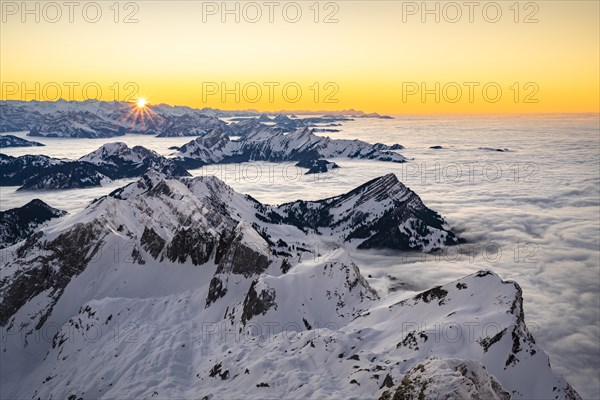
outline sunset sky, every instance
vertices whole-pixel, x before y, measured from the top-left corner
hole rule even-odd
[[[439,23],[433,14],[422,14],[422,2],[364,1],[311,2],[296,2],[303,15],[296,17],[297,6],[281,1],[272,9],[274,22],[269,22],[269,9],[264,2],[238,3],[240,20],[236,23],[234,14],[222,15],[222,2],[168,1],[120,2],[117,16],[113,1],[98,2],[102,15],[96,18],[96,9],[83,3],[72,11],[73,22],[69,23],[69,9],[59,2],[61,17],[45,3],[26,2],[32,14],[23,14],[21,2],[3,2],[0,35],[0,80],[2,84],[1,99],[54,100],[59,89],[63,98],[84,99],[83,86],[87,85],[88,97],[96,97],[96,87],[102,88],[101,100],[125,99],[129,95],[146,97],[149,102],[227,109],[292,110],[331,110],[352,108],[381,113],[484,113],[599,112],[600,41],[598,1],[579,1],[497,2],[502,15],[497,18],[496,7],[482,1],[473,11],[457,1],[458,8],[445,2],[426,2],[429,8],[439,7]],[[431,91],[423,99],[422,86]],[[223,85],[231,91],[223,99]],[[137,22],[125,23],[128,15]],[[233,10],[236,2],[226,3]],[[262,14],[255,23],[258,9]]]

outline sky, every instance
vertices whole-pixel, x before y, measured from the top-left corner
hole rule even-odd
[[[600,108],[600,10],[598,1],[543,1],[451,2],[364,1],[214,2],[199,1],[77,2],[72,7],[63,2],[1,2],[0,53],[1,100],[81,100],[92,98],[133,101],[141,96],[153,104],[161,103],[227,109],[290,110],[323,110],[358,109],[370,112],[399,114],[442,113],[503,113],[598,112]]]

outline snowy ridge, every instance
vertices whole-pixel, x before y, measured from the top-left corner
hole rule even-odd
[[[448,229],[443,220],[436,212],[428,209],[417,195],[400,182],[394,174],[389,174],[364,184],[346,194],[323,200],[311,202],[298,201],[280,206],[269,215],[272,221],[282,221],[305,229],[310,228],[325,235],[339,236],[346,242],[352,241],[357,242],[358,248],[388,248],[404,250],[418,250],[431,251],[445,246],[459,243],[459,239]]]
[[[391,147],[380,143],[374,145],[358,140],[336,140],[316,135],[308,128],[302,128],[289,133],[279,131],[271,127],[262,125],[237,141],[231,141],[226,131],[217,129],[202,137],[194,140],[181,147],[175,156],[183,160],[183,164],[187,167],[198,167],[206,164],[249,161],[299,161],[310,159],[344,157],[396,162],[404,162],[405,158],[398,153],[391,151]]]
[[[63,216],[67,213],[61,210],[55,209],[39,199],[34,199],[25,205],[19,208],[10,209],[5,211],[0,211],[0,249],[10,246],[25,239],[41,225],[49,220]]]
[[[118,142],[106,144],[75,161],[56,159],[40,155],[27,155],[19,157],[13,157],[0,154],[0,164],[2,168],[0,175],[0,185],[4,186],[15,185],[22,185],[18,190],[60,189],[92,187],[102,185],[115,179],[138,177],[151,170],[155,170],[168,175],[179,176],[189,176],[188,172],[182,167],[153,151],[140,146],[128,147],[125,143]]]
[[[172,161],[160,155],[154,151],[141,146],[136,146],[129,148],[125,143],[117,142],[103,145],[98,149],[80,158],[79,161],[83,161],[104,167],[111,166],[116,168],[117,170],[114,174],[119,177],[133,177],[140,176],[150,170],[155,170],[168,175],[179,176],[189,176],[189,173],[183,168],[177,165]]]
[[[222,162],[235,156],[239,146],[237,142],[230,141],[228,134],[224,129],[215,129],[209,134],[195,139],[185,144],[181,147],[176,155],[180,158],[184,160],[184,165],[186,165],[198,167],[202,165]]]

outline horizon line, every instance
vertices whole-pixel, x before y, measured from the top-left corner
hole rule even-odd
[[[528,116],[539,115],[555,115],[559,114],[568,115],[581,115],[590,114],[600,116],[600,109],[595,111],[546,111],[524,112],[393,112],[367,111],[353,108],[329,110],[309,110],[305,109],[301,110],[295,109],[265,110],[246,108],[235,109],[223,108],[218,108],[207,106],[200,107],[180,104],[171,104],[163,102],[159,103],[147,103],[148,107],[164,105],[172,107],[185,107],[198,110],[208,109],[225,112],[252,112],[266,114],[317,114],[340,113],[356,113],[366,115],[373,114],[377,114],[383,117],[387,115],[404,116],[485,116],[495,116],[499,115],[503,116],[518,115]],[[42,100],[32,99],[28,100],[12,99],[0,99],[0,102],[14,102],[29,103],[31,102],[44,103],[71,102],[80,103],[91,101],[107,103],[130,103],[135,104],[135,101],[90,99],[82,100],[68,100],[61,98],[56,100]]]

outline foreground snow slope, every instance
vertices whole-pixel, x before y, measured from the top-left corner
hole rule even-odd
[[[447,243],[432,241],[427,235],[452,232],[428,224],[444,224],[439,216],[423,206],[417,196],[391,176],[380,177],[346,194],[317,202],[297,202],[274,208],[237,193],[215,177],[173,179],[154,172],[98,201],[71,218],[57,220],[18,244],[3,250],[3,262],[0,266],[0,324],[2,331],[0,374],[1,398],[203,398],[327,397],[390,398],[402,393],[440,392],[506,399],[506,392],[516,399],[545,398],[578,398],[567,383],[551,370],[548,359],[526,328],[519,285],[503,281],[492,272],[481,272],[416,295],[375,293],[342,246],[354,246],[352,215],[370,227],[360,243],[368,242],[401,218],[408,218],[395,229],[424,251],[425,240],[442,246]],[[302,225],[295,211],[304,208],[308,217]],[[406,229],[410,217],[419,220],[418,229]],[[317,242],[319,251],[309,252],[311,244]]]

